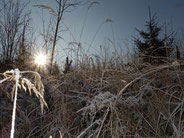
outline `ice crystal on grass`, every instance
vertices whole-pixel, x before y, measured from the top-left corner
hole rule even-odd
[[[93,100],[89,102],[89,105],[79,110],[78,112],[81,112],[82,110],[84,116],[85,112],[86,113],[94,114],[100,110],[104,109],[105,108],[111,107],[112,105],[113,104],[114,104],[117,98],[116,96],[108,91],[104,93],[99,93],[99,94],[95,96]]]

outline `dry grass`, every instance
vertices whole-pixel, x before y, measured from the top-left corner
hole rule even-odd
[[[83,138],[87,137],[96,138],[109,138],[113,137],[117,138],[128,137],[184,137],[183,112],[184,93],[183,89],[184,83],[183,76],[184,78],[183,65],[175,64],[168,64],[157,66],[148,65],[137,63],[136,62],[129,65],[116,66],[109,63],[103,65],[98,61],[89,62],[89,57],[88,61],[82,62],[78,70],[55,76],[43,77],[43,83],[45,87],[45,95],[44,97],[49,108],[44,114],[41,114],[39,104],[36,98],[30,97],[23,93],[20,94],[18,98],[18,107],[17,111],[15,136],[20,138],[45,137],[49,137],[56,138],[60,137],[67,138]],[[1,85],[1,90],[0,94],[1,98],[0,108],[1,118],[0,124],[1,130],[1,136],[5,137],[9,132],[9,125],[11,114],[12,103],[6,96],[3,91],[8,90],[7,85]],[[6,108],[2,105],[6,103]],[[25,79],[23,83],[27,84]],[[36,81],[33,78],[32,82]]]
[[[21,71],[20,73],[19,69],[16,69],[14,70],[7,71],[1,74],[3,77],[3,78],[0,82],[0,84],[4,84],[2,83],[7,82],[9,83],[5,85],[11,89],[11,92],[7,91],[4,91],[7,96],[11,98],[11,101],[13,101],[13,109],[11,117],[12,118],[11,125],[11,133],[10,137],[12,138],[14,137],[15,129],[16,112],[17,108],[17,102],[18,88],[21,89],[23,89],[24,92],[27,92],[27,88],[30,94],[30,96],[33,92],[39,100],[40,99],[41,110],[43,114],[43,110],[44,104],[47,108],[47,104],[44,99],[44,87],[41,81],[41,77],[40,76],[37,72],[29,71]],[[26,74],[29,73],[33,74],[34,80],[33,82],[25,77],[22,76],[25,74]],[[2,132],[1,136],[4,137],[3,132],[2,130],[1,134]],[[10,128],[10,123],[9,125],[9,130]],[[7,135],[9,135],[8,133]]]

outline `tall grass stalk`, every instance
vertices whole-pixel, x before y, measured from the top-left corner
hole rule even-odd
[[[43,106],[46,105],[44,106],[48,107],[47,104],[44,99],[44,87],[41,81],[41,79],[40,75],[36,72],[28,71],[24,71],[20,72],[18,68],[17,69],[9,71],[7,71],[3,73],[0,74],[5,77],[4,79],[0,81],[0,84],[6,81],[11,81],[15,82],[15,86],[13,86],[11,95],[12,95],[11,99],[14,99],[13,106],[12,120],[11,125],[11,129],[10,138],[14,138],[15,128],[15,124],[16,108],[17,102],[18,86],[21,90],[21,88],[26,92],[28,87],[28,90],[31,96],[32,91],[40,100],[41,110],[43,114]],[[34,76],[34,83],[33,83],[28,79],[24,77],[23,79],[22,74],[26,74],[24,73],[32,73]]]
[[[20,73],[19,69],[15,69],[15,72],[11,72],[15,74],[15,79],[16,83],[15,86],[16,84],[15,89],[15,93],[13,107],[12,121],[11,128],[11,134],[10,138],[14,138],[15,123],[16,108],[17,98],[18,83],[20,78]]]

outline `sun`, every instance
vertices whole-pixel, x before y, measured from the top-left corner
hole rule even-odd
[[[46,55],[42,54],[39,54],[35,56],[35,60],[34,61],[37,65],[41,66],[45,66],[47,63],[47,59]]]

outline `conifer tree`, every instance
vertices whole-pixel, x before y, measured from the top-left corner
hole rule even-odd
[[[158,26],[157,15],[151,16],[150,8],[149,11],[149,21],[146,22],[147,31],[140,30],[136,29],[139,33],[140,37],[141,35],[142,40],[138,39],[140,38],[134,40],[134,42],[137,47],[139,56],[142,60],[144,62],[148,62],[152,64],[157,63],[162,63],[166,61],[170,55],[171,54],[174,40],[173,37],[166,35],[162,38],[159,38],[160,33],[162,28]]]

